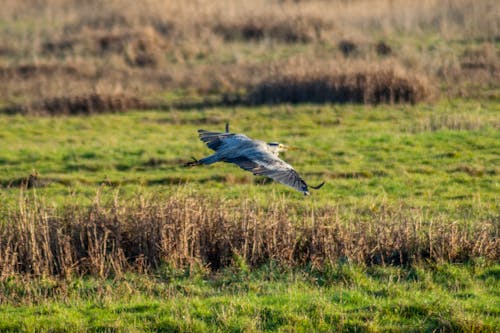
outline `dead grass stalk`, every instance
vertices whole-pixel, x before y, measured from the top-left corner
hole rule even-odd
[[[382,207],[376,210],[361,211],[348,215],[336,207],[299,210],[280,201],[265,208],[250,200],[243,200],[240,204],[178,193],[165,200],[147,200],[143,198],[131,203],[117,199],[111,204],[103,205],[98,198],[91,207],[58,209],[41,204],[36,200],[23,198],[16,209],[5,212],[0,228],[0,277],[4,279],[14,274],[45,276],[53,275],[68,276],[87,274],[102,277],[117,276],[126,271],[144,271],[167,263],[176,267],[184,267],[195,264],[217,269],[231,264],[235,254],[242,257],[248,264],[257,265],[271,261],[288,266],[309,265],[318,266],[342,260],[362,264],[379,264],[408,265],[424,261],[462,262],[478,256],[499,261],[500,253],[499,223],[493,218],[468,224],[454,221],[440,216],[430,217],[420,210],[403,207]]]

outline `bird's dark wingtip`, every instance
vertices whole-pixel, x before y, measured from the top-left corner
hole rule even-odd
[[[310,185],[309,187],[316,190],[320,189],[325,183],[325,181],[323,181],[323,182],[316,186],[312,186]]]

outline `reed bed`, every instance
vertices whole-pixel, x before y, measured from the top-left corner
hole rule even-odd
[[[342,261],[365,265],[411,265],[423,262],[462,262],[478,257],[496,261],[500,260],[500,226],[497,216],[476,221],[460,222],[441,215],[431,215],[421,209],[385,206],[353,211],[348,214],[345,208],[334,206],[318,208],[291,207],[283,198],[266,207],[250,199],[245,199],[239,202],[187,194],[175,194],[163,200],[139,198],[135,201],[115,199],[113,203],[103,204],[98,197],[91,207],[56,208],[25,197],[21,199],[18,207],[4,210],[0,227],[0,278],[5,279],[12,275],[37,276],[61,276],[65,277],[88,275],[104,278],[121,275],[128,271],[145,272],[167,264],[180,269],[199,264],[215,270],[234,264],[235,257],[253,266],[273,262],[289,267],[309,265],[317,267]]]
[[[338,64],[327,63],[312,65],[301,64],[294,66],[281,67],[274,73],[253,88],[248,100],[253,104],[272,103],[302,103],[306,102],[319,103],[350,103],[373,104],[387,103],[391,104],[408,103],[412,104],[428,100],[435,94],[435,88],[426,77],[404,70],[393,63],[371,64],[344,64],[341,69],[337,68]]]

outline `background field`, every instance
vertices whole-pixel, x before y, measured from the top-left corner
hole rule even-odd
[[[346,206],[409,202],[413,206],[461,216],[460,209],[478,207],[485,214],[497,210],[499,129],[498,102],[453,100],[440,102],[433,105],[368,107],[364,106],[309,105],[301,106],[286,105],[252,108],[242,107],[162,112],[154,111],[129,112],[125,114],[56,118],[3,116],[1,133],[4,144],[2,154],[3,171],[0,181],[7,190],[2,193],[6,202],[12,197],[17,205],[20,184],[35,171],[37,193],[43,198],[47,192],[49,203],[79,201],[89,204],[100,185],[106,193],[115,192],[126,197],[141,192],[170,193],[183,189],[240,200],[242,193],[258,199],[283,194],[290,203],[308,205],[329,203]],[[197,137],[197,128],[223,131],[226,121],[230,121],[232,130],[269,141],[279,139],[300,149],[285,153],[285,157],[311,184],[327,180],[324,191],[313,191],[313,198],[306,200],[291,189],[256,177],[229,164],[187,169],[182,165],[193,157],[202,158],[211,152]]]
[[[499,327],[500,216],[499,187],[500,144],[499,9],[495,1],[316,1],[197,1],[50,1],[5,1],[0,18],[0,331],[154,331],[177,332],[210,331],[497,331]],[[225,164],[194,168],[182,167],[185,162],[211,153],[197,137],[197,128],[222,131],[228,121],[232,131],[268,141],[278,141],[300,148],[282,155],[312,185],[325,180],[327,185],[307,198],[286,187]]]

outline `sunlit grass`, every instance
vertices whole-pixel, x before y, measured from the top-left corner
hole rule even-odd
[[[353,216],[387,207],[417,208],[425,217],[441,217],[473,224],[499,215],[498,193],[500,140],[497,101],[440,101],[436,105],[395,106],[312,105],[170,111],[150,111],[80,117],[46,117],[0,116],[0,191],[1,211],[17,209],[20,183],[35,170],[39,175],[39,187],[22,191],[47,206],[91,205],[99,192],[100,200],[151,198],[160,201],[175,192],[207,196],[236,203],[244,197],[264,207],[275,200],[306,211],[327,206],[339,207],[338,212]],[[330,267],[285,269],[271,263],[259,268],[250,268],[235,258],[234,266],[215,273],[197,265],[182,272],[167,266],[148,274],[130,274],[107,281],[85,276],[68,279],[13,277],[1,282],[0,331],[173,331],[180,332],[213,331],[364,331],[403,330],[497,331],[499,326],[498,264],[478,260],[464,264],[421,264],[410,267],[359,266],[340,262]],[[221,164],[197,168],[185,168],[181,165],[192,156],[199,158],[211,153],[197,137],[197,128],[223,131],[226,120],[230,122],[231,130],[268,141],[280,141],[301,148],[283,155],[312,185],[324,179],[328,184],[308,198],[282,185],[256,178],[233,165]]]
[[[141,193],[170,193],[180,186],[198,192],[237,199],[240,193],[268,197],[273,193],[283,193],[291,201],[303,202],[301,195],[284,186],[257,178],[233,165],[220,163],[213,166],[187,169],[181,166],[193,156],[199,158],[211,153],[198,139],[196,129],[223,130],[225,121],[230,121],[232,131],[244,133],[251,137],[271,141],[280,141],[301,148],[283,155],[311,185],[326,179],[325,187],[314,193],[310,201],[354,205],[359,203],[410,202],[415,206],[453,212],[459,207],[473,206],[489,211],[497,209],[498,174],[499,124],[497,116],[498,102],[440,102],[434,106],[423,105],[390,107],[342,106],[316,105],[221,109],[160,112],[154,111],[84,117],[41,118],[37,117],[1,116],[0,129],[2,140],[0,185],[4,186],[0,193],[4,201],[17,200],[17,188],[21,180],[36,170],[43,186],[37,189],[40,195],[48,194],[55,203],[66,200],[70,194],[85,201],[94,195],[98,187],[103,185],[126,196]]]
[[[152,276],[128,275],[118,280],[101,281],[90,278],[77,279],[61,283],[45,279],[24,283],[20,280],[12,279],[3,283],[4,296],[12,305],[0,305],[0,330],[43,330],[56,329],[63,331],[106,330],[199,332],[206,331],[293,331],[299,332],[322,331],[349,331],[408,330],[429,331],[440,329],[455,331],[472,331],[493,332],[500,327],[498,266],[485,267],[480,262],[465,266],[442,265],[431,267],[398,268],[384,267],[365,268],[351,265],[340,264],[322,271],[312,269],[297,271],[285,270],[271,264],[251,272],[237,265],[210,277],[204,270],[177,271],[166,268],[157,272]]]

